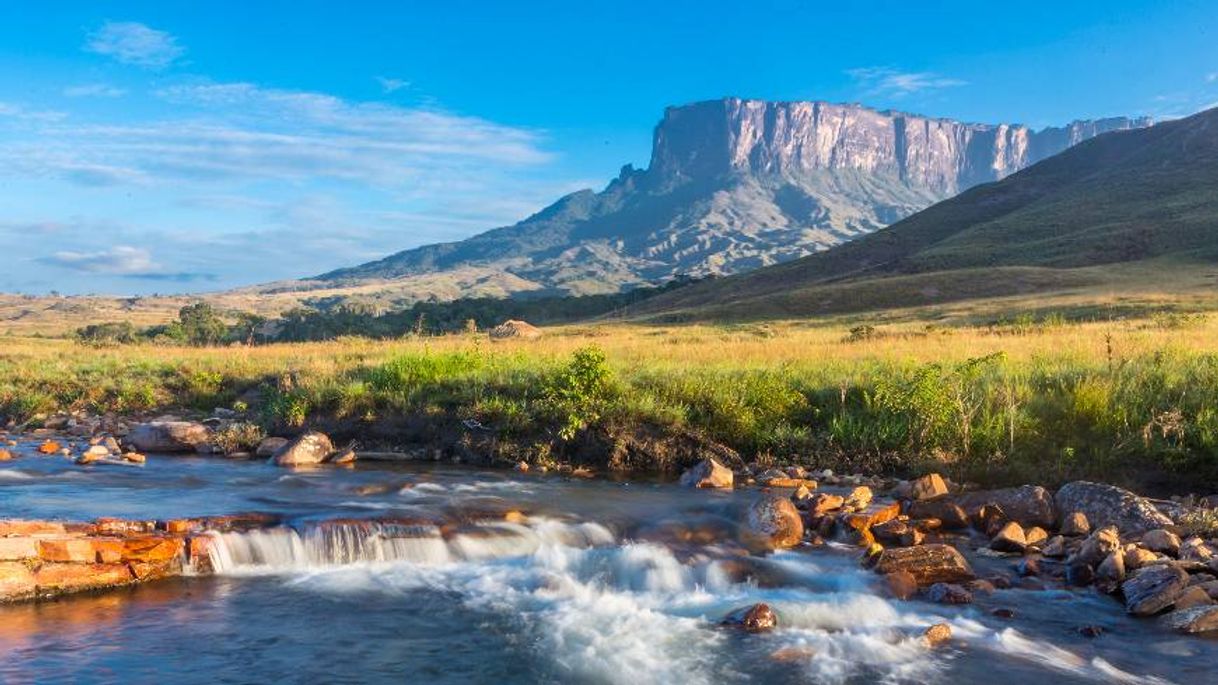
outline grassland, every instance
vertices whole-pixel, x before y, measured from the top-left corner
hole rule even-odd
[[[1218,316],[1179,314],[1075,324],[1058,315],[1040,313],[989,324],[934,325],[912,320],[870,325],[845,319],[761,324],[645,326],[614,324],[549,329],[541,340],[492,343],[480,336],[463,335],[379,342],[350,337],[332,342],[220,348],[186,348],[143,345],[96,349],[65,340],[5,338],[0,349],[0,412],[19,422],[62,409],[135,414],[236,407],[275,431],[310,425],[447,448],[462,439],[462,420],[475,420],[498,457],[543,462],[579,460],[582,448],[643,427],[665,436],[697,435],[739,451],[744,459],[900,472],[933,466],[960,476],[995,482],[1022,481],[1055,482],[1079,476],[1206,492],[1218,484]]]

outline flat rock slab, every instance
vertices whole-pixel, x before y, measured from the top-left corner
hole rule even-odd
[[[1189,581],[1189,574],[1174,565],[1157,564],[1139,569],[1122,584],[1121,588],[1125,596],[1127,612],[1144,617],[1156,614],[1171,606],[1185,590]]]
[[[876,573],[887,574],[904,571],[912,575],[918,586],[928,586],[937,583],[959,583],[973,580],[976,576],[966,559],[953,546],[942,544],[928,544],[913,547],[886,549],[880,554],[875,567]]]
[[[1165,627],[1176,631],[1191,634],[1218,631],[1218,605],[1207,605],[1174,611],[1164,616],[1162,622]]]

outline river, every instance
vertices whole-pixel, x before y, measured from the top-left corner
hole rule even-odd
[[[1150,620],[1128,618],[1119,602],[1089,589],[999,590],[961,607],[888,599],[877,576],[859,566],[857,549],[839,543],[742,558],[732,528],[757,491],[697,492],[662,482],[590,480],[441,466],[362,464],[353,469],[285,470],[259,462],[153,455],[144,466],[78,467],[58,457],[27,457],[0,464],[0,516],[81,520],[104,516],[164,518],[256,511],[280,514],[288,527],[222,535],[216,543],[213,576],[168,580],[109,593],[0,607],[0,682],[13,683],[75,682],[277,683],[700,683],[723,682],[808,683],[1206,683],[1218,667],[1218,640],[1174,635]],[[716,626],[732,608],[765,601],[777,610],[780,626],[771,633],[749,634]],[[948,647],[928,648],[918,636],[936,622],[950,622],[954,637]],[[1011,572],[1012,559],[970,556],[981,575]],[[1098,639],[1078,634],[1084,624],[1105,629]]]

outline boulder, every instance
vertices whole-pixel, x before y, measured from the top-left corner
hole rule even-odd
[[[749,510],[747,520],[747,531],[751,537],[768,549],[781,549],[795,546],[802,540],[804,532],[803,522],[799,512],[789,499],[773,496],[764,496],[753,503]]]
[[[1090,524],[1085,514],[1079,511],[1075,511],[1064,515],[1060,526],[1059,533],[1063,535],[1072,536],[1079,536],[1088,535],[1091,530]]]
[[[908,600],[916,594],[918,589],[918,584],[913,574],[905,570],[899,570],[884,575],[884,578],[888,592],[893,597],[900,600]]]
[[[828,493],[816,493],[808,501],[807,510],[811,516],[821,516],[829,512],[838,510],[842,508],[845,500],[842,496]]]
[[[8,461],[13,459],[13,455],[9,450],[0,448],[0,461]]]
[[[528,340],[540,338],[542,334],[542,330],[522,320],[508,320],[488,330],[488,336],[494,340],[502,340],[514,338]]]
[[[1121,588],[1125,596],[1126,608],[1130,614],[1145,616],[1156,614],[1172,605],[1183,593],[1188,583],[1188,574],[1179,568],[1163,563],[1142,568],[1127,578]]]
[[[41,443],[37,449],[38,452],[45,455],[52,455],[60,452],[62,447],[58,442],[51,440],[47,440]]]
[[[1164,616],[1161,620],[1164,626],[1175,631],[1192,634],[1218,630],[1218,605],[1211,605],[1207,606],[1198,606],[1174,611]]]
[[[770,631],[777,626],[777,616],[768,604],[761,603],[746,607],[742,607],[732,611],[721,621],[720,625],[739,628],[747,632],[754,633]]]
[[[925,536],[922,532],[907,522],[897,519],[893,519],[871,526],[871,532],[875,538],[887,545],[906,547],[921,544]]]
[[[923,639],[927,646],[933,648],[949,642],[952,637],[952,631],[949,624],[943,623],[939,623],[931,626],[926,629],[923,634]]]
[[[1199,585],[1193,585],[1188,587],[1174,603],[1173,607],[1173,611],[1177,611],[1202,606],[1213,606],[1214,602],[1205,589]]]
[[[353,448],[349,447],[344,449],[335,451],[326,457],[326,463],[335,464],[347,464],[354,463],[357,459],[357,454]]]
[[[1111,553],[1098,566],[1095,571],[1095,582],[1100,590],[1110,594],[1119,589],[1126,576],[1126,570],[1124,564],[1124,550],[1118,550]]]
[[[124,439],[127,445],[140,452],[196,452],[199,446],[207,444],[211,436],[210,429],[200,423],[184,421],[155,421],[134,425]]]
[[[997,505],[1010,520],[1015,521],[1024,526],[1054,527],[1057,522],[1057,507],[1051,494],[1042,486],[1027,485],[1018,487],[968,493],[955,500],[970,515],[988,504]]]
[[[262,440],[256,448],[255,455],[261,457],[270,457],[290,441],[287,438],[279,437],[267,437]]]
[[[1179,555],[1181,544],[1180,538],[1174,533],[1164,529],[1160,528],[1148,531],[1141,536],[1141,545],[1148,550],[1159,553],[1175,557]]]
[[[1152,552],[1136,545],[1131,545],[1126,547],[1124,554],[1124,564],[1127,572],[1131,572],[1159,561],[1159,556]]]
[[[1156,509],[1150,501],[1131,492],[1115,486],[1084,481],[1075,481],[1064,486],[1056,493],[1055,502],[1059,511],[1083,512],[1092,526],[1116,526],[1128,536],[1171,525],[1172,521]]]
[[[1179,551],[1179,560],[1186,561],[1207,562],[1214,558],[1214,552],[1205,541],[1198,537],[1192,537],[1182,542]]]
[[[919,586],[928,586],[938,582],[951,583],[966,582],[975,579],[975,574],[965,558],[952,546],[944,544],[926,544],[913,547],[886,549],[880,554],[875,566],[876,572],[884,575],[901,571],[908,572]]]
[[[870,504],[873,498],[872,490],[866,486],[860,486],[854,488],[845,499],[844,506],[859,510],[866,509]]]
[[[914,480],[910,483],[910,498],[916,501],[932,500],[944,496],[948,494],[948,489],[946,483],[940,475],[936,473],[930,473]]]
[[[1064,536],[1058,535],[1047,540],[1041,548],[1043,556],[1053,558],[1061,558],[1067,555],[1066,541]]]
[[[939,604],[971,604],[973,601],[973,596],[971,592],[962,586],[957,584],[940,582],[931,586],[927,592],[927,600]]]
[[[956,503],[940,499],[932,501],[916,501],[910,504],[907,514],[913,519],[938,519],[941,523],[941,527],[948,530],[958,530],[966,528],[969,524],[967,513]]]
[[[1048,532],[1044,529],[1038,526],[1033,526],[1025,530],[1025,541],[1028,546],[1036,546],[1048,540],[1049,536]]]
[[[688,487],[722,489],[731,489],[734,484],[734,475],[732,470],[721,464],[715,459],[707,457],[683,473],[680,479],[680,485]]]
[[[276,451],[271,458],[271,462],[280,466],[289,466],[310,465],[322,463],[324,459],[335,450],[329,437],[323,433],[315,431],[309,431],[291,440]]]
[[[1070,563],[1083,563],[1094,567],[1100,564],[1113,553],[1122,549],[1117,529],[1111,525],[1095,531],[1084,541],[1080,547],[1070,558]]]
[[[991,549],[1003,552],[1022,553],[1027,545],[1025,534],[1022,526],[1018,523],[1011,521],[1001,528],[997,534],[992,538],[990,545]]]

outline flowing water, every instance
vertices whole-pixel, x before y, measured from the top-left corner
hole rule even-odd
[[[591,481],[454,468],[362,465],[352,470],[285,471],[262,463],[154,456],[145,467],[78,467],[58,458],[26,457],[0,465],[0,516],[79,519],[107,516],[162,518],[257,511],[281,514],[286,525],[266,530],[215,535],[212,576],[171,580],[107,594],[0,607],[0,682],[351,683],[409,682],[778,683],[1213,683],[1218,667],[1218,641],[1175,635],[1124,615],[1118,602],[1088,590],[1001,590],[960,608],[887,599],[874,575],[858,566],[856,549],[840,545],[778,553],[765,558],[740,556],[733,525],[756,492],[687,491],[664,483]],[[780,627],[770,634],[750,635],[715,626],[732,609],[757,602],[767,602],[779,613]],[[926,625],[949,621],[955,638],[949,648],[928,649],[918,637]],[[978,558],[974,563],[986,572],[1010,570],[1011,560]],[[1094,640],[1077,634],[1080,625],[1100,625],[1106,632]],[[1014,618],[997,618],[991,611],[1013,609]],[[503,519],[513,509],[529,516]]]

